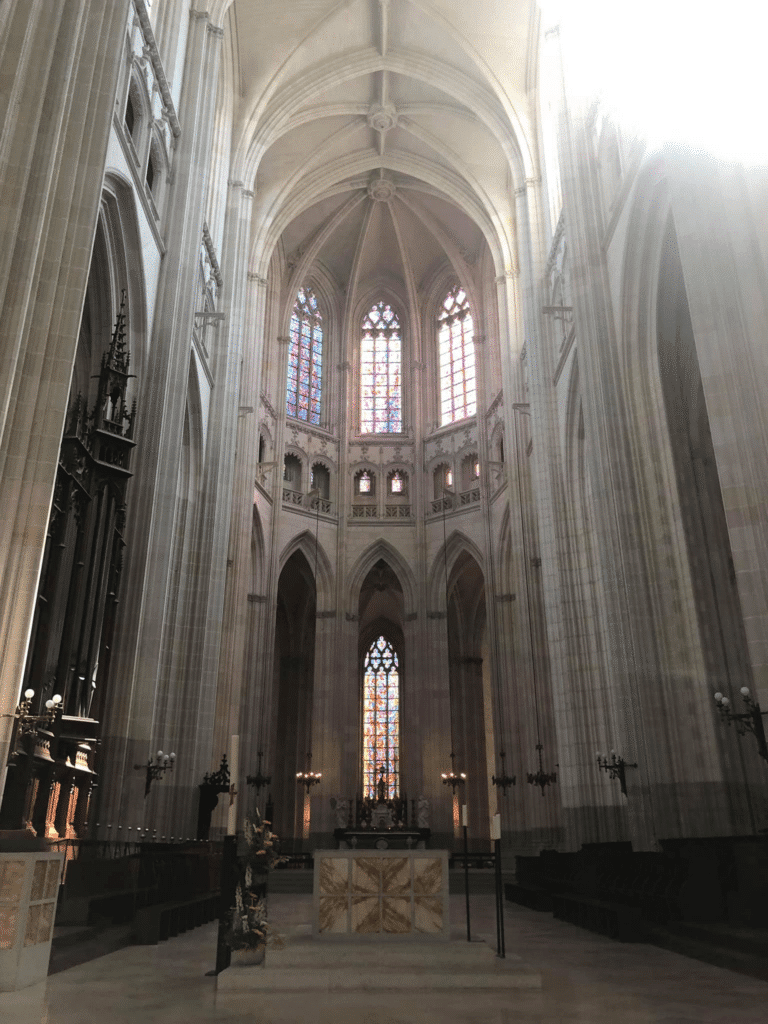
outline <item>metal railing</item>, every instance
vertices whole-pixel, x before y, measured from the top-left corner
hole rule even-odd
[[[333,515],[333,502],[329,499],[303,493],[287,487],[283,487],[283,504],[290,506],[299,507],[312,512],[319,512],[326,515]]]

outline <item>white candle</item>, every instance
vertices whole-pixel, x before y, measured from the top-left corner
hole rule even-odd
[[[467,804],[463,804],[461,814],[461,823],[462,827],[468,826],[468,811]]]
[[[491,825],[491,840],[501,840],[501,817],[499,813],[493,814]]]
[[[237,831],[237,785],[239,774],[239,735],[232,735],[230,741],[229,765],[230,779],[230,802],[228,814],[228,820],[227,835],[236,835]]]

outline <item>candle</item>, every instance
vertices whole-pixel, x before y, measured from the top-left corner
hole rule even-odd
[[[491,840],[501,840],[501,817],[499,813],[493,814],[491,825]]]
[[[461,823],[462,827],[468,827],[468,811],[467,804],[463,804],[461,814]]]
[[[239,772],[239,735],[232,735],[230,741],[229,763],[230,777],[230,803],[228,815],[228,820],[227,835],[236,835],[237,831],[237,783]]]

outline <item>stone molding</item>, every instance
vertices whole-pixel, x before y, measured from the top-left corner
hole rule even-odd
[[[158,86],[173,135],[177,139],[181,134],[181,129],[169,85],[167,80],[145,4],[140,0],[133,0],[133,6],[139,21]],[[189,12],[193,17],[195,12]]]
[[[216,283],[220,289],[223,285],[223,280],[215,248],[207,223],[204,220],[202,233],[204,249],[211,267],[212,274]]]
[[[260,397],[260,401],[270,414],[273,420],[277,420],[277,415],[274,408],[269,400],[263,393]]]
[[[565,213],[563,208],[560,213],[551,244],[545,270],[546,276],[549,276],[553,270],[557,259],[557,255],[563,238],[565,227]]]

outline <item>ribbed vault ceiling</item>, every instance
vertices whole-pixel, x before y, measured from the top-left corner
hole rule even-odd
[[[252,270],[265,275],[278,242],[295,277],[302,278],[316,261],[341,288],[363,287],[369,277],[397,280],[404,289],[422,287],[436,268],[447,260],[468,274],[486,243],[499,269],[512,265],[514,249],[511,195],[516,182],[532,173],[527,130],[531,85],[528,74],[534,7],[528,0],[484,0],[480,2],[387,0],[237,0],[234,7],[242,87],[236,143],[243,178],[255,190]]]

